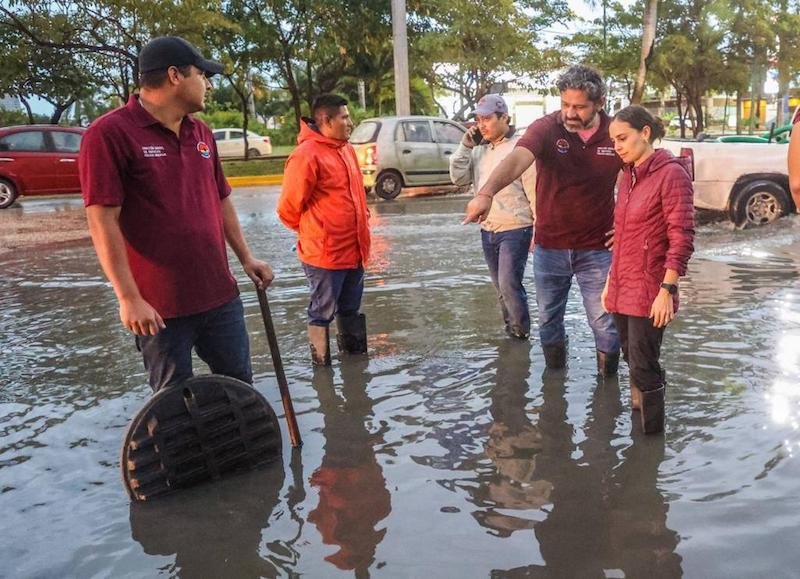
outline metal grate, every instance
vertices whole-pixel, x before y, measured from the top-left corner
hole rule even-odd
[[[253,469],[280,458],[282,450],[280,430],[276,415],[264,397],[248,384],[232,378],[216,375],[196,376],[178,385],[164,389],[155,394],[134,418],[128,429],[122,451],[121,464],[124,483],[132,500],[145,500],[210,480],[215,480],[234,472]]]

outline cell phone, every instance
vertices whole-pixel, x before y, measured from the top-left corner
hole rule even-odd
[[[479,129],[475,125],[475,129],[472,135],[472,139],[475,145],[477,145],[481,143],[483,139],[483,137]]]

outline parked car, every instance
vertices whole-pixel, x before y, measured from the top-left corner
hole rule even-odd
[[[384,199],[395,199],[403,187],[445,185],[451,184],[449,176],[449,158],[455,151],[466,129],[458,123],[441,118],[422,116],[402,116],[373,118],[362,121],[352,134],[350,140],[356,151],[363,177],[365,189],[374,190],[375,194]]]
[[[81,138],[86,129],[75,127],[65,127],[53,125],[26,125],[0,128],[0,209],[9,208],[20,195],[44,195],[80,192],[80,186],[77,163]]]
[[[220,158],[233,157],[245,157],[245,150],[244,131],[240,128],[221,128],[213,131],[213,135],[216,142]],[[248,130],[248,146],[251,157],[255,157],[272,154],[272,146],[270,137],[266,136],[262,136]]]
[[[729,142],[697,142],[664,140],[661,145],[677,155],[688,158],[695,189],[694,206],[701,208],[727,212],[730,219],[738,228],[769,223],[781,216],[794,212],[795,206],[788,187],[787,148],[786,144]]]
[[[670,128],[680,128],[681,121],[680,117],[676,116],[670,120],[669,125]],[[686,129],[694,129],[694,119],[685,116],[684,121],[684,125]]]

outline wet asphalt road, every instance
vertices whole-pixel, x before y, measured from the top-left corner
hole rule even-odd
[[[282,465],[193,490],[150,504],[130,504],[119,477],[119,448],[128,422],[150,395],[131,337],[118,325],[114,298],[87,243],[24,248],[0,256],[0,537],[0,577],[255,577],[259,576],[520,577],[795,577],[800,566],[799,466],[800,423],[800,218],[794,216],[758,230],[734,231],[722,222],[700,226],[680,314],[665,338],[663,358],[669,376],[666,436],[643,438],[633,426],[627,400],[628,370],[605,382],[595,377],[593,343],[575,287],[567,311],[570,352],[567,372],[547,373],[536,338],[526,345],[505,338],[475,228],[458,226],[467,196],[407,199],[373,205],[374,254],[363,302],[370,333],[370,358],[337,360],[331,373],[311,373],[303,332],[307,290],[288,233],[274,217],[277,188],[235,190],[236,205],[252,248],[275,267],[277,279],[269,295],[305,446],[293,455],[285,435]],[[235,265],[245,305],[258,388],[279,411],[280,403],[255,295]],[[80,211],[79,200],[59,204],[60,211]],[[47,201],[35,201],[29,208],[49,212]],[[527,265],[527,286],[533,300],[532,267]]]

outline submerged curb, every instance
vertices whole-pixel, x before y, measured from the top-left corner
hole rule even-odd
[[[246,187],[264,185],[277,185],[282,184],[283,179],[283,175],[276,175],[249,176],[231,177],[227,177],[227,180],[231,187]]]

